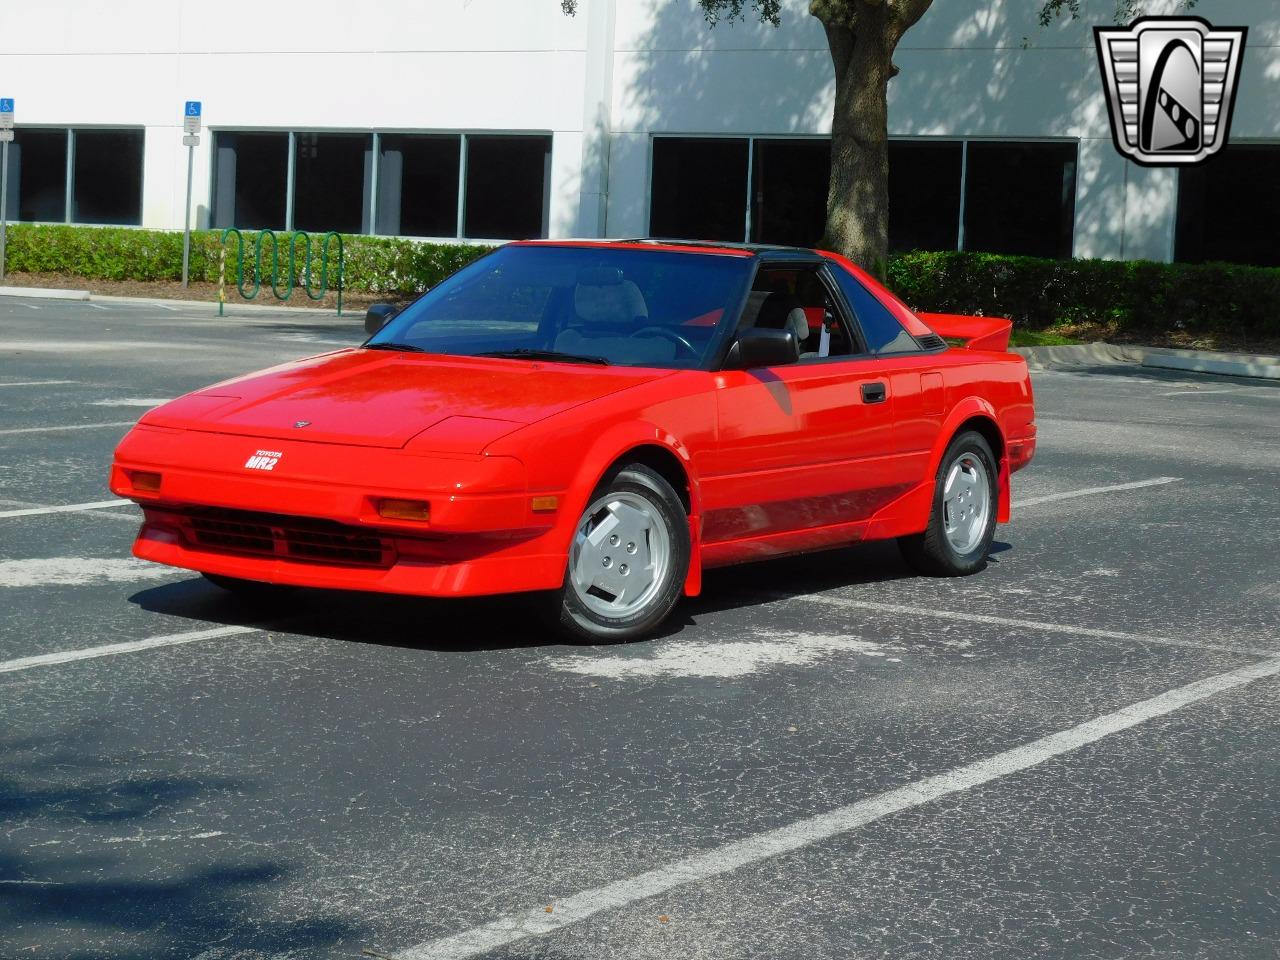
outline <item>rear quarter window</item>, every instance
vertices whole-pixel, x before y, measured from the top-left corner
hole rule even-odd
[[[878,356],[921,352],[921,347],[884,305],[851,274],[838,264],[830,264],[830,270],[853,313],[866,341],[868,352]]]

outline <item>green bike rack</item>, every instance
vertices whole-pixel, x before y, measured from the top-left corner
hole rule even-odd
[[[244,300],[254,300],[261,290],[264,276],[263,267],[264,242],[270,239],[270,289],[275,298],[283,302],[288,301],[301,278],[301,287],[309,299],[320,301],[330,289],[330,246],[337,241],[336,277],[337,313],[341,317],[345,270],[343,237],[334,230],[324,234],[320,244],[319,284],[313,289],[313,259],[312,236],[304,231],[298,231],[289,236],[287,272],[283,289],[280,274],[280,239],[273,230],[261,230],[254,240],[254,267],[252,289],[246,288],[245,269],[245,238],[238,228],[225,228],[221,237],[218,299],[220,316],[224,315],[226,296],[226,256],[228,239],[234,235],[236,240],[235,271],[236,288]],[[298,249],[301,242],[305,255],[300,278],[298,268]]]

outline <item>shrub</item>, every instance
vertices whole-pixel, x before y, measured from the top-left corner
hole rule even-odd
[[[181,278],[182,233],[129,228],[17,224],[9,226],[6,267],[11,272],[60,273],[92,279],[117,280],[177,280]],[[431,244],[396,238],[345,235],[343,239],[345,267],[345,289],[405,296],[423,290],[492,248],[465,244]],[[191,279],[218,282],[222,231],[192,231],[190,273]],[[250,288],[256,275],[256,232],[244,232],[244,267],[246,288]],[[288,280],[289,244],[294,234],[279,233],[278,278],[282,287]],[[227,285],[231,296],[236,282],[237,243],[233,235],[227,242]],[[312,234],[313,288],[319,283],[321,236]],[[271,244],[266,240],[262,250],[263,287],[271,283]],[[299,244],[295,258],[295,282],[300,283],[305,259],[304,248]]]
[[[1102,322],[1133,330],[1175,330],[1280,336],[1280,269],[1216,263],[1197,265],[1138,261],[1058,260],[950,251],[894,255],[886,266],[888,286],[917,310],[1006,316],[1025,329],[1037,330],[1062,322]],[[94,279],[123,280],[175,280],[181,277],[182,234],[175,232],[122,228],[18,224],[9,227],[7,268],[13,271],[54,272]],[[388,237],[344,236],[345,289],[401,298],[425,289],[492,248],[465,244],[435,244]],[[192,235],[191,276],[196,280],[218,281],[221,231],[198,231]],[[244,233],[246,283],[251,286],[255,273],[255,232]],[[236,250],[233,238],[227,250],[228,295],[235,297]],[[289,234],[280,234],[279,280],[287,282]],[[263,286],[270,284],[270,243],[264,243]],[[318,281],[320,236],[312,234],[313,248]],[[302,273],[301,247],[294,273]]]
[[[1126,329],[1280,335],[1280,269],[1227,264],[1168,264],[1145,261],[1051,260],[967,252],[905,253],[889,261],[887,285],[917,310],[978,314],[1005,316],[1026,329],[1041,329],[1059,322],[1104,322]]]

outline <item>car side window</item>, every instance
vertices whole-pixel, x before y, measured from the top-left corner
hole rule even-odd
[[[817,267],[805,264],[765,266],[758,271],[739,325],[740,330],[752,327],[792,330],[800,344],[801,362],[850,355],[858,352],[855,340],[845,322],[830,289],[819,274]]]
[[[878,356],[894,355],[921,352],[921,347],[882,303],[847,270],[837,265],[832,265],[830,270],[846,299],[866,340],[869,353]]]

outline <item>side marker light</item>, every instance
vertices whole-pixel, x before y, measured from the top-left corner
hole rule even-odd
[[[381,517],[389,519],[428,522],[430,515],[430,506],[428,502],[396,499],[379,500],[378,512]]]

